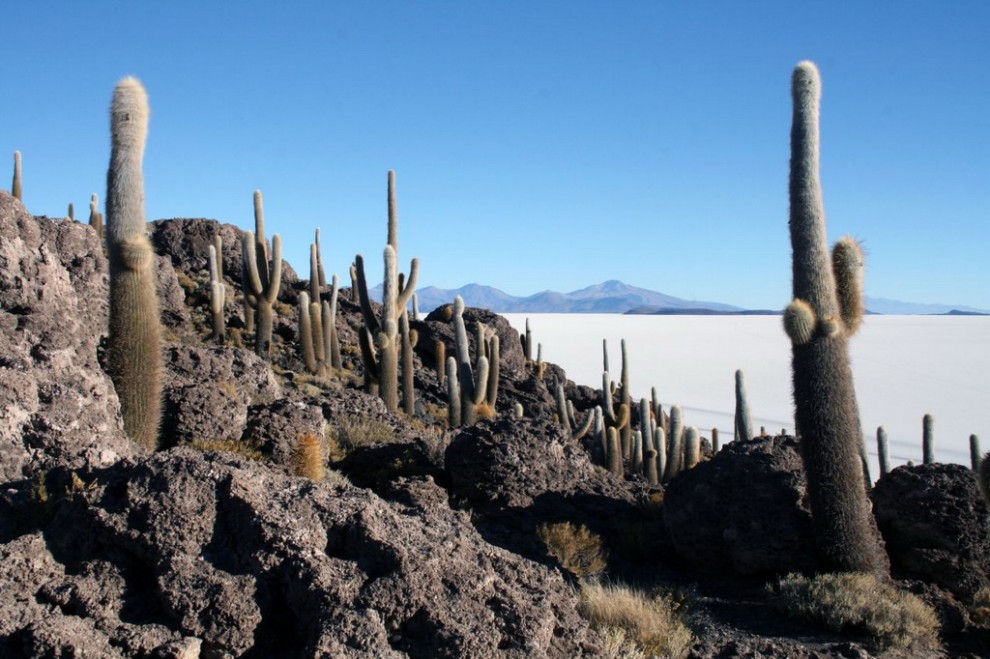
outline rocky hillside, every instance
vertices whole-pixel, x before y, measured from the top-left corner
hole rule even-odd
[[[240,230],[205,219],[156,221],[151,234],[166,345],[161,449],[151,454],[125,437],[117,394],[105,368],[109,272],[102,243],[91,226],[33,216],[12,196],[0,194],[0,657],[640,657],[644,656],[743,657],[987,656],[990,652],[990,516],[971,471],[952,464],[903,467],[882,478],[873,490],[873,504],[900,593],[914,593],[934,615],[928,632],[902,639],[871,633],[854,621],[837,631],[795,614],[778,583],[789,572],[814,572],[817,562],[802,468],[793,437],[762,437],[729,443],[713,454],[710,438],[702,438],[701,462],[668,478],[649,478],[633,452],[607,470],[603,445],[577,428],[603,399],[602,392],[575,386],[557,366],[527,360],[520,338],[501,317],[481,309],[464,310],[468,327],[481,323],[500,338],[497,400],[477,424],[448,428],[447,393],[436,368],[438,350],[455,353],[449,306],[410,323],[418,336],[412,360],[417,401],[414,414],[388,412],[380,397],[367,393],[359,339],[364,320],[348,289],[341,290],[336,317],[342,364],[323,375],[308,374],[299,350],[298,298],[308,285],[285,263],[269,361],[255,354],[242,306]],[[222,236],[227,340],[212,340],[206,254],[216,235]],[[596,610],[591,596],[621,582],[649,604],[627,618],[604,615],[622,609],[615,599]],[[625,409],[628,427],[642,429],[649,418]],[[574,407],[565,426],[555,384]]]

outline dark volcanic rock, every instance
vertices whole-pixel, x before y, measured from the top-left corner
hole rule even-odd
[[[973,470],[958,464],[934,464],[896,468],[879,480],[872,493],[875,515],[894,569],[905,577],[934,583],[969,601],[979,589],[990,587],[990,512],[981,494]]]
[[[118,465],[72,496],[42,535],[25,535],[0,548],[0,649],[14,654],[24,648],[56,648],[34,656],[59,656],[57,639],[75,639],[73,647],[92,651],[95,656],[144,656],[201,641],[203,656],[362,657],[431,656],[575,657],[589,654],[584,645],[595,640],[576,611],[576,596],[556,572],[486,544],[471,526],[467,514],[452,512],[444,503],[444,492],[427,479],[398,485],[407,503],[388,503],[367,491],[279,475],[262,464],[178,447],[132,465]]]
[[[68,221],[54,221],[32,217],[19,201],[0,190],[0,482],[12,481],[59,464],[75,468],[104,466],[140,451],[123,435],[117,396],[111,381],[98,364],[97,350],[101,337],[106,335],[108,313],[107,264],[93,228]]]
[[[675,477],[667,488],[664,501],[664,518],[668,534],[679,555],[696,566],[708,570],[730,570],[744,575],[782,573],[812,569],[815,565],[815,548],[810,512],[805,500],[806,482],[796,440],[791,437],[778,436],[731,442],[711,459]]]

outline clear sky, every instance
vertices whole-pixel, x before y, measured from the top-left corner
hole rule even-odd
[[[282,233],[286,259],[306,278],[313,230],[320,226],[327,270],[346,278],[354,253],[366,254],[370,280],[379,281],[386,230],[386,171],[397,169],[402,269],[413,255],[421,259],[421,284],[450,288],[477,281],[519,296],[547,289],[569,291],[612,278],[684,298],[714,300],[752,308],[783,308],[791,298],[787,208],[791,70],[802,58],[817,61],[823,75],[822,168],[830,240],[851,232],[867,248],[867,294],[910,301],[990,306],[990,1],[792,2],[553,1],[171,2],[35,1],[4,6],[3,101],[0,107],[0,185],[8,187],[14,149],[23,151],[25,203],[34,214],[64,215],[70,200],[85,222],[91,192],[104,196],[109,147],[108,111],[113,86],[124,75],[136,75],[148,89],[152,111],[145,170],[148,218],[206,217],[252,228],[252,190],[264,191],[268,233]]]

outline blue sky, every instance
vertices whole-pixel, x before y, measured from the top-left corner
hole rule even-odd
[[[386,239],[385,172],[398,170],[401,261],[421,258],[421,284],[452,288],[478,281],[520,296],[546,289],[569,291],[611,278],[685,298],[714,300],[754,308],[783,308],[790,299],[790,251],[787,229],[787,176],[791,69],[801,59],[816,60],[823,74],[822,172],[831,241],[848,232],[865,241],[869,296],[990,307],[990,2],[563,2],[129,2],[39,2],[4,7],[5,98],[0,107],[0,185],[8,186],[14,149],[24,152],[24,201],[35,214],[63,215],[70,200],[84,218],[92,191],[104,196],[109,147],[108,108],[114,84],[125,75],[137,75],[148,89],[152,111],[145,166],[148,218],[210,217],[251,229],[253,189],[264,191],[268,233],[282,233],[286,259],[306,278],[313,230],[320,226],[327,270],[345,276],[355,253],[365,253],[371,280],[380,280],[380,255]]]

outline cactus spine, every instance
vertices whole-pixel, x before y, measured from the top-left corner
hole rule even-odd
[[[848,352],[848,338],[859,324],[852,320],[860,292],[848,290],[849,282],[862,286],[862,251],[853,239],[843,239],[842,259],[830,260],[826,242],[825,215],[819,175],[819,119],[821,86],[818,70],[810,61],[797,65],[792,78],[793,112],[789,192],[790,196],[790,233],[793,255],[793,299],[785,318],[785,327],[792,340],[792,361],[796,432],[801,438],[801,450],[807,476],[810,505],[822,567],[829,570],[869,572],[886,576],[889,568],[865,492],[859,454],[860,428]],[[843,272],[835,272],[834,264],[839,261]]]
[[[264,222],[263,199],[260,190],[255,190],[254,195],[254,208],[256,233],[248,231],[242,235],[242,277],[246,307],[246,326],[253,324],[255,332],[255,353],[267,360],[270,356],[273,321],[273,305],[278,295],[281,282],[282,260],[281,235],[275,234],[272,239],[272,251],[270,264],[268,246],[264,233]],[[248,307],[253,312],[248,314]]]
[[[157,448],[162,404],[162,367],[160,313],[153,267],[154,255],[146,228],[142,164],[150,112],[144,87],[135,78],[125,78],[116,86],[111,107],[112,149],[107,181],[107,233],[110,285],[109,341],[108,359],[111,375],[120,400],[125,433],[134,441],[150,450]]]
[[[22,160],[20,151],[14,151],[14,169],[11,192],[13,197],[23,202],[22,189]]]

